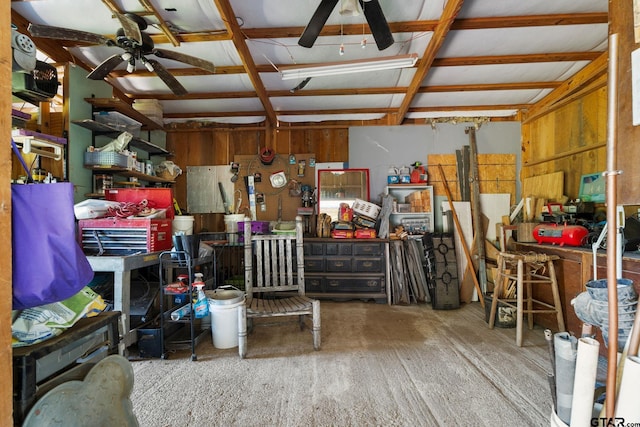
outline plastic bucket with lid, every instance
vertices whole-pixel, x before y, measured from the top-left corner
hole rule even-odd
[[[190,235],[193,234],[194,224],[194,216],[182,215],[176,215],[173,219],[172,226],[172,230],[173,234],[179,233],[181,232],[186,235]]]
[[[238,222],[242,222],[245,218],[244,214],[230,214],[224,216],[225,228],[227,235],[227,239],[229,244],[238,244]],[[244,229],[239,231],[244,232]]]
[[[223,349],[233,348],[238,346],[238,308],[245,303],[245,296],[243,292],[239,290],[231,288],[219,288],[212,291],[206,291],[209,305],[212,337],[214,348]]]

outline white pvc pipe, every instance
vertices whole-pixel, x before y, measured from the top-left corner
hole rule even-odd
[[[570,426],[574,427],[590,425],[594,403],[594,396],[600,343],[592,338],[580,338],[578,341],[575,375],[573,390],[573,398],[571,408]]]
[[[615,417],[624,417],[626,421],[640,420],[640,405],[637,398],[640,394],[640,357],[636,356],[628,356],[625,362],[623,373],[617,400]]]

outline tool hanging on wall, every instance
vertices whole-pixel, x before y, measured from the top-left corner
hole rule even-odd
[[[222,182],[218,182],[219,191],[221,195],[222,200],[225,214],[228,215],[231,213],[230,210],[229,203],[225,193],[224,187]]]
[[[271,165],[273,162],[275,158],[276,154],[273,150],[267,147],[265,147],[260,150],[259,156],[260,160],[263,165]]]

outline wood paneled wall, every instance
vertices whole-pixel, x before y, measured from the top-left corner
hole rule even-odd
[[[236,155],[247,155],[258,154],[259,150],[268,145],[279,154],[286,155],[300,153],[314,153],[318,162],[348,162],[349,147],[348,142],[348,128],[308,129],[282,129],[274,130],[258,127],[247,129],[219,129],[211,128],[199,130],[183,130],[169,131],[167,135],[167,149],[175,154],[171,159],[185,171],[187,166],[223,165],[231,163]],[[222,214],[196,214],[194,231],[224,231],[224,218]],[[177,178],[174,188],[176,199],[181,207],[186,207],[187,187],[187,175],[183,174]]]
[[[521,181],[529,177],[564,171],[564,194],[571,199],[578,197],[581,175],[604,171],[606,167],[607,95],[606,87],[602,87],[573,102],[530,122],[524,122],[522,126],[522,158]]]
[[[617,87],[618,87],[616,104],[616,128],[617,144],[615,169],[623,172],[617,179],[617,203],[624,205],[640,205],[640,153],[640,126],[633,126],[632,111],[634,102],[632,94],[631,52],[640,47],[640,41],[635,36],[634,14],[639,14],[640,10],[633,10],[640,7],[637,1],[625,0],[623,1],[609,1],[610,33],[618,35]],[[634,103],[639,104],[637,98]]]

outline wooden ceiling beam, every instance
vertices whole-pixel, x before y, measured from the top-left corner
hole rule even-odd
[[[541,63],[550,62],[560,62],[593,61],[602,55],[602,52],[564,52],[558,53],[512,55],[480,56],[474,57],[435,58],[430,67],[443,67],[485,65]],[[217,66],[215,74],[199,68],[171,68],[170,71],[175,76],[188,76],[228,74],[246,74],[246,70],[245,66]],[[131,73],[126,72],[126,70],[113,70],[110,74],[111,77],[134,77],[138,76],[143,77],[150,77],[155,75],[145,69],[140,68]],[[259,73],[273,73],[278,72],[276,68],[280,68],[282,64],[274,66],[270,64],[262,64],[260,65],[255,65],[255,70]],[[302,66],[311,64],[299,64]]]
[[[530,63],[565,62],[580,61],[592,61],[600,56],[602,52],[589,51],[587,52],[566,52],[534,54],[501,55],[489,56],[465,57],[439,58],[433,60],[432,66],[438,67],[451,66],[464,66],[505,64]]]
[[[554,82],[531,82],[509,83],[457,85],[424,86],[419,89],[419,93],[465,92],[472,91],[517,90],[546,89],[552,89],[560,86],[562,82],[552,81]],[[379,95],[404,94],[407,89],[406,87],[383,87],[377,88],[330,89],[302,90],[293,93],[289,90],[267,91],[269,98],[278,97],[301,96],[330,96],[353,95]],[[178,100],[223,99],[256,98],[255,91],[235,91],[233,92],[220,92],[190,93],[180,96],[163,93],[126,94],[129,98],[142,99],[156,99],[162,101]]]
[[[581,25],[604,24],[608,23],[608,13],[586,13],[584,14],[560,14],[502,17],[496,17],[461,19],[454,19],[450,30],[477,29],[491,29],[538,26],[573,25]],[[249,39],[299,38],[305,27],[293,26],[291,27],[263,28],[252,28],[242,29],[243,34]],[[417,20],[415,21],[391,22],[389,24],[392,33],[432,32],[438,24],[438,20]],[[363,24],[349,24],[347,25],[325,25],[321,31],[319,36],[354,35],[363,35]],[[370,29],[366,25],[364,29],[365,34],[370,34]]]
[[[267,118],[271,125],[275,125],[277,121],[275,112],[271,104],[262,80],[260,78],[251,54],[242,33],[235,14],[230,4],[230,0],[214,0],[215,4],[228,31],[231,34],[234,45],[251,81],[256,92],[265,110]]]
[[[418,62],[417,69],[400,106],[397,111],[396,125],[400,125],[412,102],[429,70],[453,23],[463,4],[464,0],[448,0],[445,6],[440,19],[434,31],[434,33],[424,53]]]

